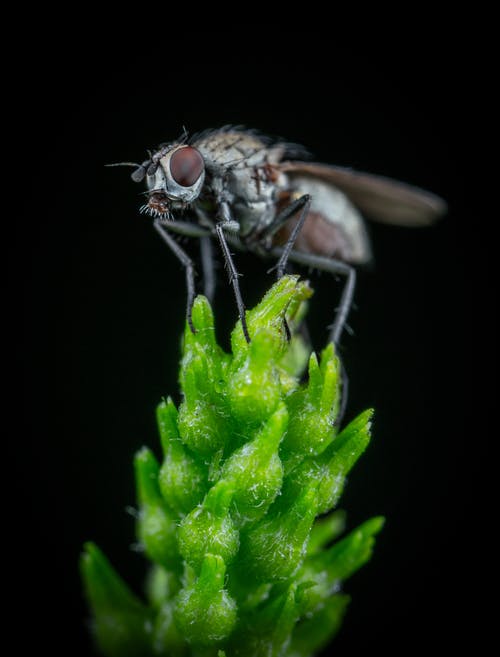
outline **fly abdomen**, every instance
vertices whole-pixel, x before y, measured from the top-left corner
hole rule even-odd
[[[311,195],[311,207],[307,218],[295,242],[295,247],[298,251],[331,257],[335,257],[351,264],[361,264],[369,262],[372,256],[369,239],[362,216],[345,195],[330,184],[312,178],[292,175],[289,180],[293,191],[292,197],[299,197],[305,194]],[[289,235],[297,219],[293,218],[282,228],[282,236]]]

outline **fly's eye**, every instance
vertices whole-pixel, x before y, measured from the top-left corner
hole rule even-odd
[[[204,169],[204,162],[202,157],[198,150],[194,147],[186,146],[173,153],[170,159],[170,171],[173,178],[178,184],[184,187],[190,187],[198,180]]]

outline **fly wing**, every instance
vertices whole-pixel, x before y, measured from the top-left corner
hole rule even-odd
[[[446,213],[447,203],[438,196],[414,186],[381,176],[360,172],[347,168],[315,163],[292,161],[280,163],[280,169],[290,175],[310,176],[330,183],[345,194],[356,207],[369,218],[385,223],[407,226],[427,226]]]

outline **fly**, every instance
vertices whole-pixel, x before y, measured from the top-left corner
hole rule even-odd
[[[217,239],[224,257],[246,340],[250,341],[238,276],[229,247],[252,252],[264,258],[275,258],[278,279],[284,274],[289,261],[343,276],[345,281],[329,339],[337,345],[346,322],[355,289],[355,266],[369,262],[372,254],[363,216],[380,222],[405,226],[427,226],[445,213],[447,204],[436,195],[413,186],[384,177],[300,159],[306,157],[306,151],[296,145],[274,140],[240,127],[227,126],[195,134],[189,139],[186,133],[176,141],[162,145],[141,164],[118,163],[135,167],[131,180],[146,183],[146,202],[140,210],[153,218],[154,228],[185,268],[187,288],[187,322],[194,333],[191,315],[195,293],[193,261],[175,239],[174,234],[199,238],[205,294],[211,301],[215,287],[212,247],[213,237]]]

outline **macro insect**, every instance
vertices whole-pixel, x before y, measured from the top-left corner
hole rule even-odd
[[[211,300],[215,286],[212,245],[214,236],[219,242],[233,289],[245,338],[250,341],[238,276],[229,247],[254,253],[265,258],[275,258],[278,279],[284,274],[289,261],[343,276],[345,281],[328,339],[337,345],[352,303],[355,285],[355,266],[369,262],[372,254],[364,217],[386,223],[407,226],[426,226],[445,213],[447,204],[438,196],[413,186],[387,178],[340,167],[307,161],[307,152],[297,145],[271,139],[239,126],[226,126],[218,129],[204,131],[189,138],[186,133],[173,142],[160,145],[142,164],[124,162],[109,166],[133,166],[132,181],[146,183],[146,202],[140,210],[153,218],[154,228],[185,268],[187,287],[187,320],[193,332],[191,313],[195,292],[193,260],[174,238],[174,234],[199,238],[205,295]]]

